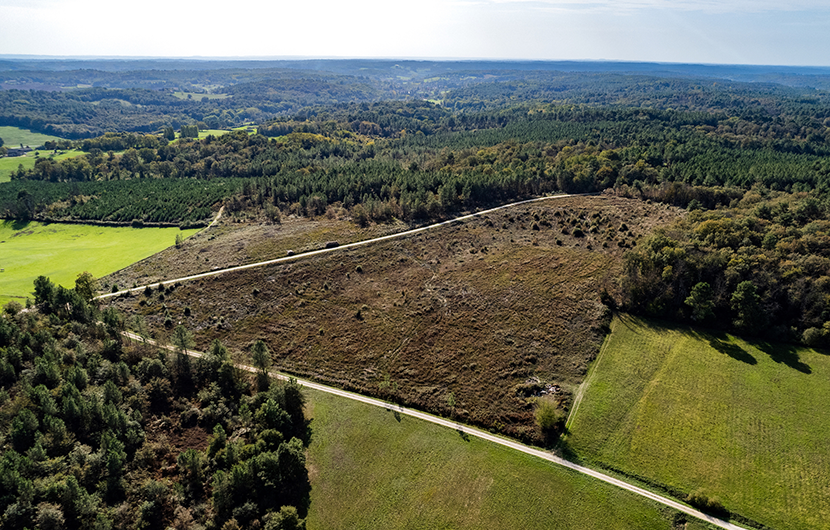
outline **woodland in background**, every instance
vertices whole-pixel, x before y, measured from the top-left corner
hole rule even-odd
[[[620,303],[638,313],[664,316],[779,339],[822,345],[830,332],[830,307],[824,283],[830,274],[825,247],[830,181],[830,100],[821,74],[798,78],[776,73],[779,84],[706,79],[712,69],[688,67],[684,77],[655,72],[556,72],[522,63],[496,66],[489,74],[475,65],[359,62],[325,63],[332,70],[312,72],[274,62],[260,68],[196,69],[190,81],[178,70],[101,70],[96,74],[79,71],[7,72],[8,83],[85,82],[97,74],[99,87],[58,91],[0,90],[0,115],[32,120],[40,114],[88,128],[92,138],[46,146],[53,151],[76,146],[87,154],[58,162],[41,152],[33,169],[18,169],[0,189],[0,214],[6,218],[144,225],[204,226],[222,204],[230,216],[278,223],[283,215],[318,216],[344,210],[361,226],[401,219],[414,225],[444,219],[463,212],[552,192],[585,193],[604,191],[672,204],[695,211],[684,223],[641,244],[629,254]],[[243,130],[201,139],[175,138],[174,127],[194,137],[195,129],[233,125],[257,121],[256,134]],[[751,68],[734,76],[762,80]],[[174,96],[173,89],[189,91],[189,97]],[[433,96],[433,103],[412,98]]]
[[[241,131],[201,140],[180,139],[173,143],[158,135],[113,134],[80,142],[79,147],[89,151],[87,155],[57,162],[42,156],[32,169],[15,171],[12,183],[0,187],[0,211],[7,217],[132,222],[196,222],[206,220],[221,202],[236,210],[269,206],[300,215],[320,215],[329,204],[340,203],[360,219],[383,221],[395,217],[410,221],[439,219],[457,211],[555,191],[580,193],[627,186],[637,188],[674,183],[695,186],[748,188],[757,184],[773,190],[825,192],[830,172],[828,128],[814,118],[789,117],[751,121],[709,113],[627,109],[598,109],[585,106],[520,106],[474,114],[454,114],[430,103],[392,103],[353,105],[323,111],[310,109],[301,116],[264,123],[256,135]],[[182,193],[155,192],[164,188],[181,189]],[[118,155],[111,148],[128,147]],[[194,187],[190,179],[204,183]]]

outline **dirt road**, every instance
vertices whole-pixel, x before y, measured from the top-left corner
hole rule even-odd
[[[302,386],[322,392],[361,402],[373,406],[379,407],[459,431],[467,435],[474,436],[542,459],[621,488],[682,512],[693,517],[706,521],[718,527],[728,530],[746,530],[745,528],[703,513],[678,502],[597,471],[571,462],[546,451],[519,443],[457,422],[398,405],[298,378],[294,378]],[[132,332],[122,332],[125,336],[133,340],[156,344],[152,339],[145,339]],[[290,376],[270,371],[272,377],[286,381]],[[202,352],[187,350],[187,354],[194,357],[202,357]],[[252,366],[238,365],[244,370],[255,373],[256,369]],[[165,346],[173,352],[177,349],[172,346]]]
[[[152,286],[161,285],[165,286],[179,282],[189,281],[254,268],[275,264],[293,261],[313,256],[354,248],[392,239],[402,238],[437,228],[462,222],[466,220],[516,206],[542,201],[597,194],[591,194],[571,195],[563,194],[532,199],[516,202],[459,217],[446,221],[406,231],[357,242],[341,245],[331,248],[327,248],[259,262],[212,271],[197,274],[153,283],[148,285]],[[130,293],[137,293],[142,291],[148,286],[142,285],[133,288],[100,295],[95,298],[102,300]]]

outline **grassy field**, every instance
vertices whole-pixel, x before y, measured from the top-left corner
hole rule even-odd
[[[203,139],[210,135],[217,136],[221,136],[230,132],[229,130],[221,129],[209,129],[205,130],[199,130],[199,139]]]
[[[32,290],[33,280],[40,275],[48,276],[55,282],[71,288],[78,273],[88,271],[98,278],[127,266],[174,244],[176,234],[180,232],[178,228],[153,228],[105,227],[86,225],[23,223],[5,221],[0,224],[0,278],[0,305],[14,298],[22,301]],[[183,238],[193,234],[196,230],[181,231]]]
[[[307,520],[308,530],[393,528],[400,529],[531,529],[671,529],[674,513],[650,501],[535,458],[471,437],[464,438],[457,432],[378,408],[317,392],[307,391],[313,433],[308,455],[308,463],[312,487],[310,511]],[[705,523],[690,520],[686,530],[709,528]]]
[[[0,126],[0,138],[3,139],[5,147],[18,147],[22,144],[34,148],[41,146],[47,141],[54,141],[62,139],[54,136],[33,132],[29,130],[10,126]]]
[[[790,346],[748,342],[725,334],[712,334],[687,328],[625,317],[613,321],[612,331],[590,373],[582,402],[572,417],[566,442],[578,456],[688,492],[701,488],[710,496],[718,496],[728,509],[777,529],[825,529],[830,518],[830,447],[827,442],[830,425],[830,358],[823,352]]]
[[[8,157],[0,158],[0,183],[9,181],[11,173],[17,170],[20,165],[27,169],[33,168],[36,160],[33,151],[24,156],[7,158]],[[39,157],[57,160],[61,160],[75,157],[85,154],[79,150],[71,150],[69,151],[60,151],[55,155],[50,152],[41,152]]]
[[[198,139],[203,139],[210,135],[217,136],[221,136],[227,134],[232,131],[224,129],[208,129],[204,130],[200,130]],[[179,133],[176,133],[176,137],[177,141],[181,137]]]

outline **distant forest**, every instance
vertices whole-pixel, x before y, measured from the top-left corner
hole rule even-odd
[[[432,100],[457,113],[499,108],[521,102],[626,106],[655,109],[724,112],[734,116],[828,116],[830,70],[807,68],[707,67],[695,65],[656,65],[629,63],[602,63],[367,61],[74,61],[0,60],[0,125],[18,126],[71,139],[90,138],[108,132],[154,132],[165,126],[200,124],[205,128],[232,127],[291,115],[306,107],[360,102]]]

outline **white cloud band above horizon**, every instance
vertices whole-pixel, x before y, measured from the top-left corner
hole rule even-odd
[[[830,7],[825,0],[793,0],[786,2],[767,0],[631,0],[611,1],[537,0],[354,0],[350,2],[323,0],[256,2],[241,0],[230,3],[211,0],[170,2],[154,0],[128,4],[101,0],[0,0],[0,54],[127,56],[305,56],[490,58],[494,59],[617,60],[676,62],[814,65],[830,65],[830,35]]]

